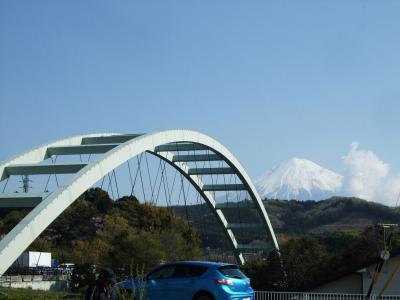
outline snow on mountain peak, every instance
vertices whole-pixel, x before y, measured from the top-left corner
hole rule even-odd
[[[261,177],[256,180],[255,184],[262,198],[292,199],[303,200],[310,200],[308,199],[318,200],[325,199],[334,195],[340,190],[342,183],[343,176],[324,168],[309,160],[294,157],[283,162]]]

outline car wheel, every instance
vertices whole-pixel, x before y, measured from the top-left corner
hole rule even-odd
[[[214,299],[211,295],[204,293],[198,295],[193,299],[196,300],[214,300]]]

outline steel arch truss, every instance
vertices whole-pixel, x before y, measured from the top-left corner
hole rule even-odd
[[[239,162],[225,147],[215,140],[201,133],[187,130],[171,130],[147,134],[113,134],[107,133],[76,136],[39,147],[0,163],[0,182],[14,175],[51,174],[62,174],[69,173],[73,174],[66,183],[53,191],[40,194],[28,193],[0,194],[0,207],[34,207],[31,212],[16,225],[0,242],[0,277],[19,256],[56,218],[84,192],[107,174],[128,160],[144,152],[149,152],[167,162],[176,169],[188,180],[204,199],[213,212],[230,243],[237,259],[240,263],[244,263],[243,251],[247,249],[279,249],[275,235],[266,211],[258,194],[249,177]],[[251,224],[229,223],[224,213],[226,209],[233,209],[232,204],[228,207],[217,203],[214,197],[215,191],[225,192],[242,190],[247,192],[251,201],[246,201],[254,207],[262,220],[261,224]],[[236,229],[256,227],[258,226],[270,243],[269,245],[262,244],[248,245],[238,243],[234,233]],[[41,162],[55,155],[80,155],[82,154],[104,154],[94,161],[89,163],[45,164]],[[202,182],[203,175],[234,174],[240,179],[241,184],[207,184]],[[211,167],[204,168],[190,167],[190,162],[203,162],[214,161],[224,162],[226,167]]]

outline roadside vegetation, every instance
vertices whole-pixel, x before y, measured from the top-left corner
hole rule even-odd
[[[87,191],[53,223],[44,232],[29,248],[35,251],[49,251],[59,263],[75,262],[76,268],[71,279],[71,286],[75,292],[83,292],[90,283],[94,282],[93,266],[107,266],[113,268],[120,280],[132,275],[132,270],[138,267],[145,271],[165,261],[191,260],[202,259],[201,248],[209,247],[218,248],[218,252],[231,253],[224,242],[224,236],[214,219],[209,217],[209,212],[206,205],[166,208],[160,208],[148,203],[141,203],[133,196],[112,201],[106,191],[96,188]],[[281,247],[281,258],[275,251],[248,264],[243,268],[252,280],[252,286],[257,290],[267,290],[304,291],[349,273],[376,261],[383,246],[383,235],[382,228],[373,224],[383,222],[400,223],[400,210],[354,198],[332,198],[325,201],[290,201],[270,200],[264,201]],[[28,211],[23,209],[15,210],[1,209],[0,214],[0,235],[9,231]],[[400,238],[397,232],[392,239],[392,253],[400,253]],[[250,233],[246,238],[252,239]]]
[[[38,291],[34,290],[26,289],[17,289],[5,288],[1,287],[0,290],[0,299],[9,300],[26,300],[30,299],[47,300],[52,300],[65,299],[65,293],[57,292]],[[77,296],[76,297],[70,296],[72,297],[68,297],[68,299],[81,299],[81,297]]]

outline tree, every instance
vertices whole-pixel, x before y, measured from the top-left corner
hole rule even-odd
[[[287,244],[282,249],[282,256],[284,267],[287,273],[287,288],[294,291],[305,290],[315,286],[318,282],[323,282],[327,276],[329,269],[329,262],[331,258],[329,254],[326,250],[317,240],[307,236],[302,236],[302,237],[289,240]]]
[[[96,277],[93,266],[89,264],[81,264],[79,265],[75,265],[70,280],[70,285],[72,292],[78,292],[82,293],[86,290],[88,286],[94,285],[95,281],[96,281]]]
[[[281,257],[279,252],[274,250],[270,252],[266,260],[257,260],[249,263],[244,266],[243,269],[247,275],[251,280],[251,284],[254,289],[259,290],[278,291],[286,289],[286,272],[283,268],[281,261]]]

